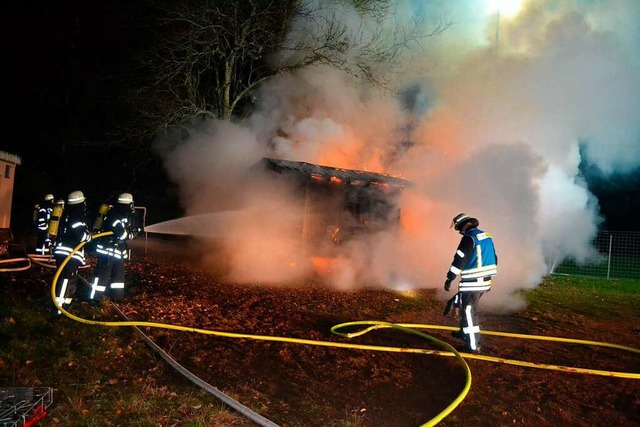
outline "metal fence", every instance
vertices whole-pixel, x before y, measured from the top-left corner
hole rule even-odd
[[[583,263],[578,263],[574,260],[568,259],[554,265],[551,269],[551,274],[608,278],[609,279],[640,279],[640,232],[629,232],[601,231],[594,240],[593,244],[600,255],[596,259]]]

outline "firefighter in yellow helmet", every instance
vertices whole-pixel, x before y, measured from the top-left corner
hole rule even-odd
[[[54,206],[54,194],[46,194],[41,202],[36,207],[35,223],[37,236],[35,251],[37,255],[46,255],[50,254],[51,241],[49,240],[48,231],[49,223]]]
[[[96,250],[97,260],[97,268],[96,275],[92,284],[91,300],[98,301],[107,296],[114,300],[121,300],[125,294],[125,261],[128,257],[127,241],[135,238],[140,230],[134,222],[134,201],[131,193],[123,193],[118,196],[117,202],[107,213],[103,220],[101,232],[112,232],[113,234],[97,240]]]
[[[66,258],[72,253],[76,246],[82,242],[90,242],[91,236],[87,223],[87,217],[86,200],[82,191],[73,191],[68,195],[67,202],[67,206],[60,221],[58,236],[54,250],[54,255],[58,269]],[[59,305],[65,308],[71,304],[76,295],[77,279],[77,271],[80,266],[85,264],[84,248],[83,247],[71,256],[69,260],[59,275],[55,287],[55,294]],[[61,314],[59,310],[57,315]]]

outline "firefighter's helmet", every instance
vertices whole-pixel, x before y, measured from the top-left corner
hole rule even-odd
[[[117,202],[120,207],[119,209],[123,212],[128,212],[126,211],[134,212],[135,210],[133,197],[131,193],[123,193],[119,195]]]
[[[469,215],[464,213],[460,213],[454,217],[449,228],[453,228],[457,231],[462,231],[467,223],[472,222],[473,226],[476,227],[479,225],[479,221],[475,218],[474,218]]]
[[[132,194],[128,193],[123,193],[119,195],[117,202],[121,204],[129,205],[133,203],[134,203],[133,197]]]
[[[82,191],[73,191],[68,195],[67,202],[70,205],[74,205],[83,203],[86,199]]]
[[[44,200],[47,201],[52,201],[52,203],[54,199],[54,195],[52,194],[47,194],[44,196]]]

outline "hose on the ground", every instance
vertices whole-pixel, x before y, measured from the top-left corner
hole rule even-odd
[[[143,321],[100,321],[81,318],[70,313],[60,306],[55,295],[55,285],[62,270],[72,255],[82,247],[86,242],[79,243],[62,263],[54,275],[51,291],[53,301],[57,308],[66,316],[76,321],[87,324],[113,327],[128,326],[152,327],[211,335],[232,338],[293,343],[329,347],[345,348],[371,351],[428,354],[451,357],[456,357],[463,365],[466,375],[465,385],[456,399],[442,411],[420,427],[433,426],[450,414],[465,398],[471,386],[471,371],[464,359],[474,359],[526,367],[554,370],[573,373],[587,374],[634,379],[640,379],[640,373],[609,371],[545,364],[507,359],[479,354],[459,353],[448,344],[433,337],[415,330],[418,329],[434,329],[455,330],[459,328],[439,325],[409,324],[398,324],[382,321],[363,321],[342,323],[331,328],[331,332],[340,336],[350,338],[363,335],[371,331],[384,328],[391,328],[419,336],[448,350],[444,351],[419,348],[407,348],[371,345],[353,344],[297,338],[237,333],[212,330],[176,325]],[[571,343],[608,347],[636,353],[640,353],[640,349],[632,347],[601,342],[571,339],[556,337],[550,337],[489,331],[481,331],[482,334]],[[360,325],[369,325],[367,327],[352,333],[338,332],[343,328]],[[92,238],[97,238],[112,234],[111,232],[95,234]]]
[[[56,259],[52,254],[43,255],[37,254],[27,254],[27,256],[31,261],[34,264],[47,268],[57,268]],[[86,269],[92,267],[88,264],[77,267],[80,269]]]
[[[3,268],[0,268],[0,272],[16,272],[28,270],[31,266],[31,261],[27,258],[22,257],[16,258],[4,259],[0,260],[0,264],[8,264],[11,266]],[[25,263],[27,265],[20,265]],[[12,264],[18,264],[16,265],[10,265]]]
[[[198,333],[233,338],[239,338],[269,341],[285,342],[330,347],[347,348],[374,351],[401,352],[407,352],[429,354],[438,354],[454,356],[460,361],[464,368],[466,376],[465,385],[455,400],[429,421],[421,425],[421,427],[431,427],[438,423],[454,410],[465,398],[471,386],[471,371],[463,357],[450,345],[433,337],[412,329],[391,323],[376,321],[372,322],[383,327],[392,328],[422,337],[445,348],[450,351],[444,351],[365,345],[351,344],[295,338],[233,333],[152,322],[136,321],[98,321],[81,318],[65,310],[58,301],[55,294],[55,287],[60,274],[69,260],[86,242],[80,242],[65,259],[57,270],[52,281],[51,292],[52,299],[57,309],[66,316],[80,323],[113,327],[127,326],[142,327],[152,327]],[[346,323],[332,327],[332,333],[342,336],[348,336],[337,331],[342,327],[350,326],[354,323]],[[105,232],[91,236],[94,239],[110,235],[113,232]]]

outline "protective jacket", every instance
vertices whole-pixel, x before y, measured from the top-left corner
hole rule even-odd
[[[131,226],[131,213],[123,210],[118,207],[110,209],[104,220],[101,232],[112,232],[113,234],[108,237],[107,243],[98,243],[95,250],[98,254],[110,256],[119,259],[128,259],[128,254],[127,241],[136,237],[137,231]]]
[[[46,232],[48,227],[48,223],[50,219],[53,208],[53,203],[48,203],[45,205],[40,205],[37,211],[36,222],[36,226],[38,231]]]
[[[125,292],[125,275],[124,262],[128,257],[127,241],[136,237],[138,230],[132,225],[133,213],[130,207],[119,203],[106,214],[101,232],[112,232],[113,234],[100,240],[96,246],[97,262],[97,273],[93,283],[90,299],[95,300],[101,300],[106,294],[115,300],[123,299]]]
[[[89,242],[92,238],[86,220],[86,213],[83,205],[77,206],[69,207],[61,220],[59,236],[56,243],[54,251],[54,255],[67,257],[73,251],[76,246],[82,242]],[[78,260],[83,266],[85,263],[84,248],[79,249],[71,258]]]
[[[459,292],[478,291],[488,291],[491,287],[491,278],[497,274],[497,257],[493,241],[492,235],[477,228],[472,228],[465,231],[456,252],[447,276],[448,279],[453,280],[460,274],[461,278],[459,285]]]
[[[63,269],[62,265],[69,256],[81,242],[90,242],[91,236],[86,221],[86,207],[84,203],[70,205],[63,215],[60,222],[60,232],[57,238],[54,250],[54,255],[58,269],[62,269],[56,282],[55,289],[56,299],[61,307],[68,307],[72,302],[76,295],[77,281],[77,271],[80,266],[85,264],[84,247],[75,252],[68,260]],[[59,309],[56,315],[61,315]]]
[[[35,251],[39,254],[45,254],[49,252],[48,227],[54,205],[52,201],[45,201],[39,205],[36,215],[36,221],[37,239]]]

